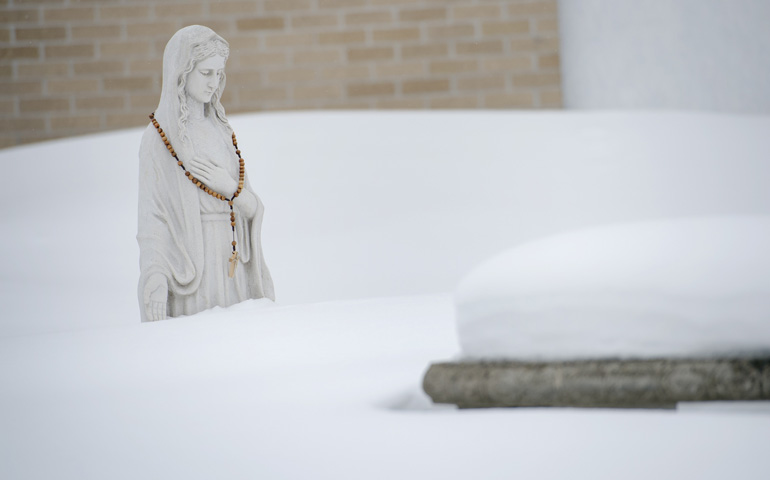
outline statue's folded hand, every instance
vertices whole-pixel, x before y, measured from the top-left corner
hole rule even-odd
[[[207,186],[216,192],[229,197],[234,193],[238,186],[238,182],[223,168],[212,164],[197,157],[186,162],[187,167],[194,176],[202,181]]]

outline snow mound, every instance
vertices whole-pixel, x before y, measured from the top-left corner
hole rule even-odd
[[[770,225],[770,216],[728,216],[621,224],[576,231],[544,238],[509,250],[479,266],[462,281],[456,294],[458,333],[464,356],[472,358],[531,360],[560,360],[601,358],[706,357],[720,355],[770,354]]]

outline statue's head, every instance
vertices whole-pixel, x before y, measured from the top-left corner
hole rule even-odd
[[[207,26],[193,25],[181,29],[175,33],[166,45],[163,61],[163,84],[160,102],[156,115],[174,117],[178,120],[179,132],[181,139],[186,141],[186,124],[189,113],[188,104],[191,99],[204,104],[204,110],[207,115],[213,115],[220,123],[230,129],[220,99],[225,87],[225,64],[229,54],[229,44]]]
[[[181,102],[186,103],[187,99],[191,98],[203,104],[218,103],[225,86],[225,65],[229,52],[228,44],[211,30],[211,35],[200,42],[189,45],[190,51],[184,70],[177,77],[178,93]]]

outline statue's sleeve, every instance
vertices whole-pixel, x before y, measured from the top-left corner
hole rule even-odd
[[[242,259],[248,268],[251,279],[251,294],[252,298],[260,298],[265,297],[275,301],[275,294],[273,281],[263,255],[261,231],[265,208],[260,198],[252,189],[249,182],[248,175],[246,175],[244,188],[250,192],[256,200],[257,205],[255,215],[250,219],[239,219],[240,226],[239,231],[244,232],[248,232],[248,240],[239,235],[239,244],[244,245],[248,245],[248,249],[245,253],[246,257]]]
[[[143,136],[139,154],[139,186],[137,239],[140,251],[140,268],[139,295],[140,309],[144,315],[143,300],[145,283],[153,275],[159,273],[167,279],[170,292],[185,295],[197,290],[203,263],[203,254],[199,207],[195,189],[181,189],[178,167],[152,126],[148,126]]]

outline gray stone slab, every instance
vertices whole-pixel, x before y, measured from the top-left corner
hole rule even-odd
[[[712,359],[595,360],[591,361],[528,363],[522,362],[465,362],[432,364],[426,373],[423,382],[423,388],[435,403],[455,404],[461,408],[518,407],[651,408],[674,408],[678,402],[735,401],[770,400],[770,358],[726,358]]]

